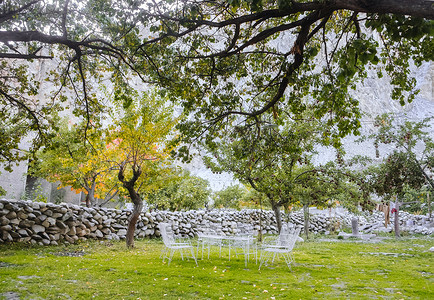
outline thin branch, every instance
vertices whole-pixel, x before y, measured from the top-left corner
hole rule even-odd
[[[12,19],[18,14],[22,12],[34,4],[35,4],[41,1],[42,0],[34,0],[24,5],[17,9],[15,10],[5,12],[7,13],[0,14],[0,23],[3,23],[11,19]]]

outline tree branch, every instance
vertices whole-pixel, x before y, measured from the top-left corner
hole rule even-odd
[[[22,12],[34,4],[35,4],[41,1],[42,0],[34,0],[22,6],[15,10],[7,11],[4,13],[0,14],[0,24],[5,22],[13,18],[18,14]],[[5,4],[3,3],[2,3],[3,5]]]

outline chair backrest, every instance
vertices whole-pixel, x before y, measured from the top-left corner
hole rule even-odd
[[[293,248],[300,232],[302,228],[298,227],[290,234],[283,233],[279,235],[279,236],[276,242],[278,246],[284,247],[287,251],[291,251]]]
[[[171,225],[172,224],[166,223],[159,223],[159,227],[162,238],[165,245],[168,246],[172,245],[175,241],[175,239],[173,235],[173,232],[170,231],[172,230],[168,230]]]
[[[292,234],[294,233],[296,228],[295,224],[291,223],[284,223],[282,224],[281,233],[286,234]]]
[[[251,236],[253,235],[257,235],[257,232],[255,232],[254,227],[254,226],[250,224],[244,224],[246,223],[242,224],[237,224],[238,234],[243,235],[247,235]]]

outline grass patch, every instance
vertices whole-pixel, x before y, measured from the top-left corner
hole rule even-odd
[[[211,259],[198,260],[199,268],[191,261],[182,261],[178,252],[169,266],[159,258],[163,243],[159,240],[136,241],[136,249],[126,249],[124,242],[87,242],[76,245],[43,247],[16,245],[0,245],[0,300],[16,295],[21,299],[227,299],[313,299],[336,298],[365,299],[432,299],[434,294],[434,282],[433,253],[428,251],[433,244],[433,238],[407,238],[400,240],[385,240],[379,243],[363,243],[351,241],[325,241],[315,240],[297,244],[294,253],[295,262],[291,272],[281,260],[274,265],[260,269],[252,260],[245,268],[243,257],[232,257],[229,262],[227,250],[220,259],[216,248],[212,250]]]

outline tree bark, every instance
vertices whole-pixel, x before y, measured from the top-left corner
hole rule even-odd
[[[338,0],[334,2],[334,7],[342,9],[347,9],[358,12],[387,14],[388,13],[402,15],[408,15],[430,19],[434,18],[434,9],[431,1],[417,0],[381,0],[371,1],[349,0]]]
[[[134,206],[132,213],[129,218],[129,220],[126,237],[126,244],[127,248],[134,248],[134,236],[136,224],[141,212],[143,205],[143,201],[140,196],[136,191],[134,187],[135,183],[139,178],[141,174],[141,167],[132,167],[133,172],[133,176],[128,182],[125,178],[124,173],[124,165],[121,165],[118,174],[118,178],[119,180],[127,190]]]
[[[272,202],[272,209],[274,212],[276,218],[277,228],[278,226],[278,230],[279,234],[281,232],[282,224],[280,208],[279,204],[278,206],[273,200]]]
[[[87,209],[88,208],[92,207],[91,206],[89,197],[89,193],[86,193],[85,201]]]
[[[143,207],[143,202],[139,196],[137,199],[133,200],[134,206],[132,213],[129,218],[129,220],[126,237],[126,244],[128,248],[133,248],[134,246],[134,235],[137,222]],[[136,195],[138,196],[137,192]]]
[[[309,237],[309,206],[306,204],[303,205],[304,219],[304,232],[307,240]]]

